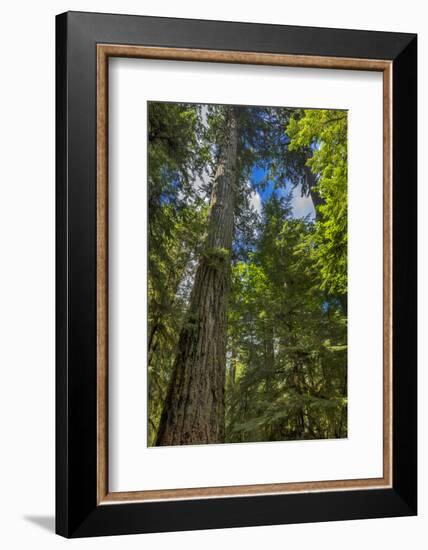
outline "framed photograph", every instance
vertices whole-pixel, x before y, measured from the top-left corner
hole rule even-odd
[[[416,515],[417,508],[416,385],[416,35],[410,34],[69,12],[56,17],[57,219],[56,525],[58,535],[75,537]]]

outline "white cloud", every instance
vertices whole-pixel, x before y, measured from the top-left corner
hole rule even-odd
[[[201,110],[201,118],[202,124],[206,129],[208,126],[208,105],[202,105]]]
[[[194,190],[198,192],[207,187],[208,184],[210,179],[209,174],[205,171],[207,170],[203,170],[202,175],[197,174],[193,181],[192,186]]]
[[[291,205],[293,210],[293,218],[303,218],[310,214],[311,219],[315,219],[315,211],[313,205],[312,200],[310,196],[301,196],[301,186],[299,185],[294,189],[291,201]]]
[[[258,215],[261,215],[262,211],[262,201],[259,193],[258,192],[253,190],[251,193],[249,201],[252,208],[256,211]]]

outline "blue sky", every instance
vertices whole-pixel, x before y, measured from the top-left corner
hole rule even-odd
[[[299,185],[293,189],[290,183],[287,182],[287,184],[285,188],[274,190],[274,185],[272,181],[268,183],[263,190],[257,190],[258,185],[264,178],[267,171],[259,167],[253,167],[250,177],[250,181],[253,192],[251,202],[255,210],[260,214],[262,213],[263,205],[272,195],[274,193],[278,196],[283,196],[291,191],[292,191],[291,207],[292,207],[292,216],[295,218],[303,218],[310,214],[312,220],[315,216],[315,214],[311,198],[305,196],[301,197],[301,189]]]
[[[262,215],[263,205],[274,192],[280,196],[292,192],[291,207],[292,205],[292,216],[297,219],[305,217],[310,214],[311,219],[315,219],[315,211],[310,197],[301,196],[301,189],[299,185],[293,189],[289,182],[285,189],[273,190],[274,184],[270,183],[262,190],[258,190],[257,187],[261,180],[263,180],[266,174],[266,170],[254,165],[250,175],[250,184],[253,190],[251,202],[255,210]],[[201,110],[202,116],[202,121],[205,127],[207,124],[207,111],[208,105],[203,105]],[[201,178],[197,178],[197,188],[203,181]]]

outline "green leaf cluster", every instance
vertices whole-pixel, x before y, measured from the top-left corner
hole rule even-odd
[[[347,247],[348,243],[347,220],[347,183],[348,179],[347,150],[347,112],[331,110],[303,110],[295,113],[289,122],[286,132],[290,139],[289,149],[295,151],[303,151],[309,148],[313,151],[306,164],[318,179],[315,190],[321,198],[322,203],[318,208],[318,217],[314,239],[314,249],[313,253],[319,273],[321,287],[331,294],[347,295]]]
[[[260,223],[258,245],[247,262],[238,262],[233,268],[233,285],[228,321],[228,364],[226,401],[227,409],[226,418],[227,440],[231,442],[334,438],[347,436],[347,328],[346,317],[339,301],[324,290],[317,282],[317,260],[308,251],[316,231],[313,224],[291,218],[289,204],[274,197],[266,204],[264,220]]]

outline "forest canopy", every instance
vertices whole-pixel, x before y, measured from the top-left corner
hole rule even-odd
[[[148,357],[149,409],[148,446],[338,438],[347,437],[347,111],[150,102],[148,106],[148,189],[149,217],[148,268]]]

